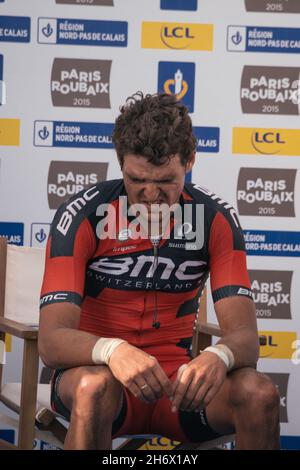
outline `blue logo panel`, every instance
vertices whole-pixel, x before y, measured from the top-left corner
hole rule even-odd
[[[0,222],[0,236],[7,238],[8,243],[20,246],[24,244],[24,224],[22,223],[8,222]]]
[[[227,35],[227,50],[234,52],[262,52],[285,53],[300,53],[300,28],[292,28],[244,26],[228,26]]]
[[[158,91],[168,93],[176,96],[177,100],[181,100],[189,109],[190,113],[194,111],[194,94],[195,72],[195,64],[186,62],[159,62],[158,79]]]
[[[63,147],[92,148],[97,149],[113,149],[112,136],[114,124],[110,123],[99,123],[77,122],[55,121],[35,121],[34,138],[34,146]]]
[[[11,429],[1,429],[0,432],[0,439],[1,439],[12,444],[16,443],[15,442],[15,431]]]
[[[192,11],[196,11],[197,9],[197,0],[161,0],[160,4],[160,8],[163,10],[177,10]]]
[[[281,450],[300,450],[300,436],[280,436],[280,446]]]
[[[124,21],[109,21],[93,20],[50,18],[39,18],[38,25],[38,42],[46,44],[88,45],[101,46],[127,47],[128,35],[128,23]]]
[[[217,127],[206,127],[194,126],[193,129],[194,134],[197,139],[197,147],[196,152],[214,153],[219,153],[220,129]]]
[[[264,256],[271,256],[300,257],[300,232],[290,232],[254,230],[244,230],[244,236],[246,247],[247,255]]]
[[[30,43],[30,17],[6,16],[0,16],[0,41],[7,42],[17,42]]]

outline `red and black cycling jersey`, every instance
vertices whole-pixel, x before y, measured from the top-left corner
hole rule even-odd
[[[123,180],[113,180],[100,183],[77,194],[59,208],[53,221],[46,251],[46,264],[41,296],[41,306],[59,302],[70,302],[81,306],[80,329],[103,337],[120,337],[139,347],[156,344],[162,346],[172,343],[187,350],[190,346],[193,324],[199,305],[199,297],[209,275],[214,303],[225,297],[240,295],[251,297],[250,284],[246,267],[246,258],[243,235],[234,209],[214,194],[195,184],[186,183],[179,202],[183,213],[196,214],[200,206],[201,226],[197,225],[197,217],[190,217],[191,223],[173,220],[167,236],[160,239],[155,256],[153,244],[149,238],[131,238],[131,233],[124,223],[132,220],[123,213],[122,202],[126,193]],[[114,236],[105,239],[98,237],[104,230],[108,212],[103,210],[109,204]],[[156,307],[161,328],[153,329],[153,312]],[[187,231],[203,234],[196,241],[188,237]]]

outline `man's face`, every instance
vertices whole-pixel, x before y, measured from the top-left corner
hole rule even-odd
[[[127,154],[124,158],[124,163],[122,169],[125,187],[128,195],[129,204],[141,204],[145,205],[149,213],[152,204],[167,204],[169,207],[178,202],[184,186],[185,178],[186,173],[190,171],[194,162],[194,154],[186,166],[182,165],[179,154],[176,154],[168,160],[162,166],[157,166],[149,163],[145,157],[139,155]]]

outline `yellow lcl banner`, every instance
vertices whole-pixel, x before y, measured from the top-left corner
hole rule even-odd
[[[300,156],[300,129],[286,129],[264,128],[245,128],[237,127],[233,128],[232,147],[233,153],[244,154],[267,155],[274,156],[278,155],[295,156]]]
[[[162,49],[185,50],[190,50],[213,51],[213,24],[179,23],[147,22],[142,22],[142,48]]]
[[[20,120],[18,119],[0,119],[0,145],[5,146],[19,146],[20,144]]]
[[[297,339],[297,332],[284,332],[264,331],[260,331],[259,334],[261,341],[264,345],[260,345],[260,358],[273,359],[291,359],[294,352],[293,344]]]

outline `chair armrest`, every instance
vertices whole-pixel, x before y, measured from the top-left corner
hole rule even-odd
[[[23,339],[36,340],[38,336],[38,328],[34,327],[2,317],[0,317],[0,331],[6,333],[8,333],[12,335]]]
[[[199,321],[201,322],[196,323],[195,327],[197,332],[200,333],[202,333],[213,336],[220,337],[222,336],[222,332],[221,328],[217,325],[212,323],[206,323]]]

